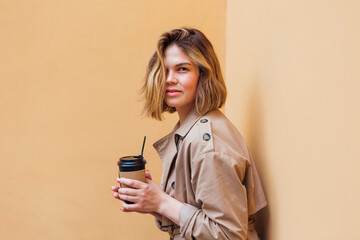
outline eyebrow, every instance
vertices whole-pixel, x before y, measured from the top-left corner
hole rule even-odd
[[[183,63],[176,64],[175,67],[181,66],[184,65],[191,65],[191,63],[185,62],[181,62]]]

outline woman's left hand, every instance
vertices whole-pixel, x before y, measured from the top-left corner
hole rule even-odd
[[[139,181],[131,179],[123,178],[116,178],[116,181],[122,184],[132,187],[133,188],[123,188],[112,186],[111,188],[114,192],[113,196],[118,199],[122,200],[122,211],[127,212],[151,213],[155,212],[159,212],[159,208],[162,202],[168,195],[152,180],[149,171],[146,175],[146,183]],[[123,201],[128,201],[135,202],[132,204],[128,204]]]

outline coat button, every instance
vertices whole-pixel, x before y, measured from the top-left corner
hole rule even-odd
[[[175,182],[174,180],[171,184],[171,186],[174,190],[175,188]]]
[[[201,123],[205,123],[209,121],[206,119],[201,119],[200,121]]]
[[[212,136],[208,133],[206,133],[203,135],[203,139],[206,141],[209,141],[211,137]]]

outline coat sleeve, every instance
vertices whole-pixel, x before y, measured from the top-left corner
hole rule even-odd
[[[234,159],[227,155],[214,152],[203,153],[200,158],[192,162],[192,167],[191,171],[192,179],[192,185],[195,196],[196,206],[188,204],[183,204],[180,210],[180,228],[181,236],[187,239],[204,239],[208,240],[213,239],[241,239],[245,240],[247,238],[248,222],[247,196],[245,187],[243,183],[249,162],[243,159],[240,161]]]
[[[163,223],[165,219],[166,218],[162,216],[162,221],[158,220],[155,216],[155,220],[156,226],[157,226],[159,230],[166,232],[168,231],[168,226],[163,226]]]

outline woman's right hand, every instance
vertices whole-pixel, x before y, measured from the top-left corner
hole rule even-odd
[[[145,183],[135,180],[123,178],[116,178],[117,181],[131,187],[132,188],[121,188],[116,186],[112,186],[111,189],[114,192],[113,197],[120,200],[123,206],[121,210],[124,212],[130,212],[149,213],[156,217],[157,219],[161,220],[162,216],[157,211],[161,204],[162,200],[168,196],[152,179],[150,172],[146,170],[145,173],[146,181]],[[134,204],[128,204],[124,202],[125,200],[134,202]]]

